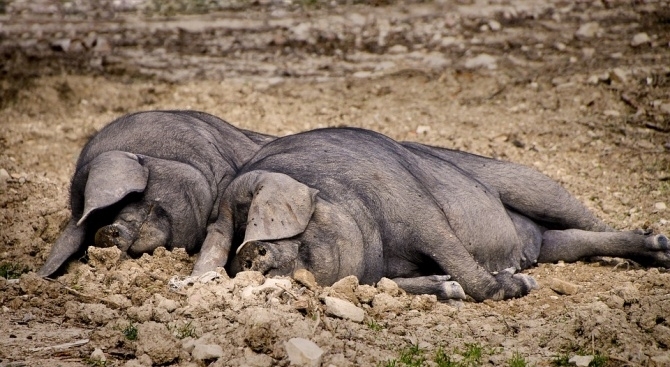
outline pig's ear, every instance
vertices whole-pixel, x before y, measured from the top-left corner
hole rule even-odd
[[[248,213],[247,224],[244,241],[238,250],[247,243],[253,241],[269,241],[292,237],[304,232],[315,209],[317,190],[311,188],[284,174],[266,172],[259,175],[252,183],[251,192],[253,196]]]
[[[84,211],[82,216],[76,224],[80,226],[90,214],[92,212],[98,209],[105,208],[118,202],[131,192],[141,192],[145,190],[147,183],[149,174],[148,169],[141,164],[139,158],[134,154],[121,151],[109,151],[99,155],[90,163],[90,167],[85,189]]]

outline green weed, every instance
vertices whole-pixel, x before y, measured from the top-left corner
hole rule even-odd
[[[384,327],[384,326],[380,324],[373,319],[370,319],[370,321],[368,321],[367,325],[371,330],[376,331],[381,331]]]
[[[517,351],[513,355],[508,361],[508,366],[511,367],[527,367],[527,363],[524,357]]]
[[[18,279],[21,275],[30,271],[30,270],[27,266],[23,266],[17,263],[12,263],[7,262],[0,264],[0,277],[8,279]]]
[[[419,367],[423,365],[426,359],[423,355],[423,351],[416,345],[412,345],[402,350],[399,360],[400,362],[409,367]]]
[[[589,363],[589,367],[604,367],[608,366],[609,359],[610,358],[606,356],[598,353],[594,355],[594,359]]]
[[[132,341],[137,340],[137,335],[138,331],[136,327],[136,326],[131,323],[128,324],[128,325],[122,332],[126,338],[127,339]]]
[[[180,327],[176,327],[176,332],[175,334],[177,338],[182,339],[189,337],[197,338],[195,327],[195,326],[192,325],[192,321],[189,321],[188,323]]]

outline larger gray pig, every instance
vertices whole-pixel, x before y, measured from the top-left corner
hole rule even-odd
[[[195,111],[148,111],[126,115],[108,124],[89,140],[80,154],[71,183],[70,194],[72,216],[64,231],[55,243],[45,263],[38,273],[43,276],[51,275],[88,242],[102,247],[115,246],[132,255],[153,251],[157,247],[185,247],[191,254],[197,251],[205,236],[207,224],[215,220],[218,214],[219,198],[237,171],[264,143],[274,138],[268,136],[238,129],[215,116]]]
[[[288,274],[301,267],[313,272],[318,282],[327,285],[349,275],[355,275],[364,283],[373,283],[384,277],[393,278],[402,287],[411,293],[434,293],[440,298],[464,298],[463,291],[476,300],[512,298],[527,294],[537,283],[525,274],[514,274],[515,270],[528,268],[537,262],[572,261],[586,256],[603,255],[627,257],[666,267],[670,266],[668,240],[665,236],[613,231],[555,182],[533,169],[464,153],[410,143],[399,144],[381,134],[359,129],[323,129],[281,138],[263,147],[240,172],[224,193],[218,220],[210,226],[194,270],[196,275],[228,263],[227,269],[233,274],[241,270],[257,270],[270,275]]]

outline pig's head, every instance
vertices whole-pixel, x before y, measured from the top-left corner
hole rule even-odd
[[[193,274],[198,275],[227,263],[227,271],[233,276],[240,271],[255,270],[267,275],[291,275],[295,270],[303,268],[312,271],[320,284],[330,284],[343,276],[360,273],[363,259],[363,245],[359,227],[350,215],[339,207],[317,196],[318,191],[284,174],[258,170],[249,172],[236,178],[227,189],[222,200],[217,230],[209,232],[194,268]]]
[[[71,192],[72,218],[61,237],[57,240],[45,264],[38,274],[45,276],[51,275],[71,256],[82,249],[85,244],[92,239],[97,247],[115,246],[132,256],[152,251],[158,247],[184,247],[192,253],[204,238],[204,231],[212,209],[212,198],[216,195],[201,172],[187,164],[119,151],[110,151],[101,154],[77,170],[73,179]]]

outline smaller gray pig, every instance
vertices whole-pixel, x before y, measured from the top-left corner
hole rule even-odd
[[[46,261],[38,273],[42,276],[52,275],[73,255],[89,243],[102,247],[116,246],[126,253],[136,255],[152,251],[161,245],[168,248],[182,247],[191,253],[197,252],[205,236],[206,226],[217,218],[219,202],[222,193],[237,171],[264,143],[273,139],[269,136],[239,129],[212,115],[195,111],[148,111],[125,115],[108,124],[90,139],[79,154],[70,188],[71,218],[64,231],[54,244]]]
[[[269,275],[287,275],[300,268],[310,269],[320,284],[328,285],[348,275],[356,275],[362,283],[375,283],[383,277],[392,278],[409,293],[433,293],[441,299],[471,297],[475,300],[504,299],[523,296],[538,285],[529,275],[514,273],[538,262],[572,261],[594,255],[627,257],[652,265],[670,267],[668,237],[637,232],[616,232],[600,221],[577,200],[550,178],[530,168],[465,153],[411,143],[398,143],[380,134],[365,130],[343,128],[317,130],[280,138],[266,145],[246,164],[224,192],[217,221],[210,226],[192,274],[197,275],[224,265],[232,275],[243,270],[257,270]]]

